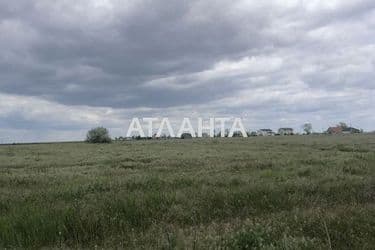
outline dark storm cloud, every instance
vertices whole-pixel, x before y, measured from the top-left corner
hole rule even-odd
[[[74,10],[71,4],[53,4],[39,0],[33,5],[27,3],[29,9],[2,5],[8,14],[7,22],[18,24],[18,33],[28,29],[34,39],[20,52],[18,47],[11,63],[2,69],[6,71],[1,90],[11,93],[16,93],[48,96],[57,101],[68,104],[85,104],[105,106],[129,106],[140,105],[148,97],[148,93],[137,92],[137,87],[145,81],[158,77],[205,70],[218,60],[238,56],[261,44],[267,45],[260,32],[267,24],[264,16],[246,17],[247,13],[226,13],[222,12],[229,4],[216,4],[215,10],[208,4],[197,4],[178,1],[166,6],[165,2],[152,1],[136,4],[126,13],[114,13],[112,19],[107,23],[105,14],[91,17],[86,13]],[[131,98],[132,102],[127,102],[126,99],[113,101],[107,96],[116,95],[120,92],[126,95],[130,92],[139,98]],[[86,93],[77,92],[64,95],[63,92],[68,84],[74,84],[87,91]],[[80,74],[79,67],[88,67],[98,74],[90,77],[91,72]],[[159,96],[162,92],[155,90],[155,96]],[[60,75],[59,71],[65,71],[66,75]],[[158,104],[159,98],[155,98],[154,104]],[[194,101],[195,92],[190,97]],[[17,30],[13,35],[17,38]],[[103,13],[107,10],[103,7]],[[171,104],[176,104],[173,100]]]

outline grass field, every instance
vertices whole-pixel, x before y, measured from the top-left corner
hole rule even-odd
[[[173,140],[137,141],[99,145],[76,143],[0,146],[0,248],[85,248],[174,249],[351,249],[374,249],[375,243],[375,135],[342,136],[308,136]]]

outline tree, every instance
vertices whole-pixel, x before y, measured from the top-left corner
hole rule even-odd
[[[192,137],[193,136],[189,133],[184,133],[181,135],[181,139],[191,139]]]
[[[306,134],[308,134],[308,135],[312,133],[312,124],[310,123],[306,123],[303,125],[303,129]]]
[[[106,128],[102,127],[97,127],[88,131],[86,138],[86,142],[93,143],[109,143],[112,141],[108,131]]]
[[[345,122],[341,122],[337,125],[340,127],[344,129],[344,128],[348,128],[348,126]]]
[[[233,137],[243,137],[243,135],[241,131],[234,131],[233,133]]]

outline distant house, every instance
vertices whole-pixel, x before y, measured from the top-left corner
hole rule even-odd
[[[327,129],[327,133],[330,134],[341,134],[343,129],[342,128],[341,126],[337,126],[335,127],[330,127]]]
[[[350,134],[361,133],[361,131],[359,129],[351,127],[345,127],[337,126],[335,127],[330,127],[327,129],[327,133],[330,134]]]
[[[257,132],[253,131],[249,132],[247,132],[248,137],[253,136],[257,136]]]
[[[272,136],[276,134],[270,129],[261,129],[257,131],[257,135],[260,136]]]
[[[278,133],[278,134],[283,135],[293,135],[294,133],[292,128],[279,128]]]
[[[343,134],[350,134],[361,133],[361,131],[359,129],[351,127],[345,127],[347,128],[343,128],[342,131]]]

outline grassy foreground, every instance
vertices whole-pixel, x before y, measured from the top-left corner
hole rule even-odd
[[[96,145],[82,143],[0,146],[0,248],[92,248],[96,246],[100,248],[204,249],[372,249],[375,245],[375,135],[358,135],[354,136],[307,136],[180,140],[161,141],[141,141]]]

